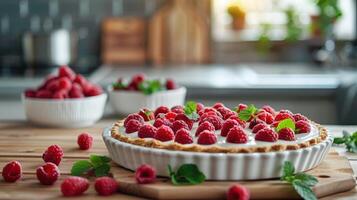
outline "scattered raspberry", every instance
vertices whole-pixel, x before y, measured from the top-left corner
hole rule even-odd
[[[21,178],[22,174],[22,168],[21,164],[17,161],[11,161],[4,166],[2,170],[2,175],[5,182],[14,182]]]
[[[198,112],[204,109],[204,105],[202,103],[198,103],[197,102],[196,107],[197,112]]]
[[[193,143],[193,140],[191,136],[190,137],[190,133],[187,129],[183,128],[181,129],[180,129],[176,132],[175,139],[174,141],[181,144],[189,144]]]
[[[265,122],[259,119],[256,119],[256,118],[252,120],[249,124],[249,128],[252,129],[253,129],[255,125],[262,123],[266,123]]]
[[[284,128],[280,130],[278,134],[279,135],[279,139],[284,140],[290,141],[294,141],[295,140],[295,136],[294,131],[290,128]]]
[[[176,116],[177,116],[177,113],[173,112],[169,111],[171,112],[169,112],[165,114],[165,118],[172,122],[174,121]]]
[[[177,114],[183,114],[184,112],[184,110],[183,106],[177,105],[179,106],[175,106],[171,108],[171,111]]]
[[[60,163],[63,156],[63,152],[62,148],[58,145],[52,145],[47,148],[47,150],[43,153],[42,157],[45,162],[51,162],[57,165],[57,167]]]
[[[174,138],[174,133],[171,128],[165,125],[160,126],[157,130],[157,131],[155,135],[155,139],[159,140],[163,142],[173,140]]]
[[[86,179],[81,177],[77,177],[77,176],[75,177],[70,177],[65,179],[61,184],[61,191],[64,196],[78,196],[84,193],[89,187],[89,181]]]
[[[275,121],[279,121],[289,118],[293,120],[294,122],[294,118],[289,113],[285,112],[279,112],[275,117]]]
[[[247,143],[248,141],[248,137],[247,135],[242,128],[238,125],[237,125],[233,127],[229,130],[226,140],[226,141],[230,143]]]
[[[126,127],[125,132],[128,133],[132,133],[138,131],[143,124],[143,123],[137,120],[133,119],[132,119],[128,121]]]
[[[180,129],[184,128],[185,129],[189,130],[189,128],[185,121],[181,120],[176,120],[178,121],[174,121],[172,125],[172,129],[174,132],[175,133]]]
[[[183,120],[188,126],[190,130],[192,129],[193,125],[194,122],[188,118],[185,114],[179,114],[175,117],[175,121],[178,120]]]
[[[265,128],[260,130],[256,133],[255,138],[257,140],[269,142],[275,142],[277,141],[279,136],[277,136],[279,135],[275,132],[270,128]]]
[[[70,67],[64,65],[60,67],[58,71],[59,73],[59,77],[66,77],[70,79],[70,80],[74,80],[76,75],[75,74]]]
[[[309,133],[311,131],[311,127],[308,121],[301,120],[295,123],[297,133]]]
[[[95,180],[95,189],[98,194],[102,196],[108,196],[113,194],[117,191],[118,187],[118,184],[116,180],[112,178],[108,177],[100,177]]]
[[[170,111],[168,107],[164,106],[161,106],[157,108],[154,113],[155,118],[159,117],[159,114],[162,114],[160,113],[164,114],[168,113]]]
[[[274,116],[268,112],[264,110],[261,110],[263,111],[259,113],[256,117],[261,120],[267,123],[268,124],[272,124],[274,121]]]
[[[227,196],[227,200],[249,200],[250,198],[250,194],[249,190],[245,187],[241,185],[237,184],[236,184],[232,186],[228,189]]]
[[[160,126],[165,125],[171,127],[172,125],[172,123],[168,120],[164,118],[157,118],[154,122],[153,126],[157,128],[162,127]]]
[[[234,127],[234,126],[238,126],[239,125],[238,122],[232,119],[229,119],[227,120],[223,123],[221,132],[221,136],[226,137],[230,129]]]
[[[215,144],[217,141],[217,137],[214,132],[208,131],[209,130],[205,130],[201,132],[198,137],[197,143],[203,145],[208,145]]]
[[[150,110],[146,108],[144,108],[140,110],[138,114],[145,120],[143,121],[150,121],[155,119],[154,113]]]
[[[46,99],[52,98],[53,95],[51,91],[49,90],[39,90],[38,92],[37,90],[36,97],[37,98],[48,98]]]
[[[215,128],[215,130],[220,130],[222,127],[223,121],[220,117],[216,116],[209,116],[200,121],[200,123],[205,122],[203,121],[208,121],[213,124],[213,125]]]
[[[58,90],[53,93],[52,98],[55,99],[63,99],[68,98],[68,91],[64,89],[60,89],[62,90]]]
[[[275,109],[268,105],[264,105],[261,109],[266,111],[267,112],[273,115],[274,117],[275,115],[275,111],[276,113]]]
[[[50,162],[48,162],[43,165],[43,166],[38,167],[36,171],[37,178],[40,182],[41,184],[46,185],[51,185],[55,183],[60,175],[59,169],[58,169],[57,165],[54,164]]]
[[[219,109],[217,108],[225,107],[223,103],[219,102],[218,102],[216,103],[215,103],[212,107],[217,110]]]
[[[154,138],[157,131],[157,128],[149,124],[143,124],[145,125],[141,126],[138,132],[138,137],[141,138]]]
[[[215,129],[215,127],[208,121],[204,121],[206,122],[201,123],[196,130],[195,136],[197,137],[202,131],[206,130],[210,131],[214,131]]]
[[[142,123],[144,123],[144,118],[138,114],[134,113],[135,114],[129,114],[126,118],[124,122],[124,127],[126,127],[128,122],[132,119],[134,119]]]
[[[136,169],[135,176],[137,183],[142,184],[152,183],[156,181],[156,169],[151,166],[146,164],[144,164],[139,167],[139,168]]]
[[[25,89],[24,95],[25,93],[25,97],[31,98],[36,97],[36,90],[31,89],[27,89],[26,91]]]
[[[293,117],[296,122],[297,122],[301,120],[305,121],[309,121],[308,118],[303,115],[299,113],[295,114],[294,113]]]
[[[81,133],[78,137],[77,140],[77,144],[78,144],[80,149],[82,150],[86,150],[90,149],[93,143],[93,138],[89,133],[83,132],[85,133]]]
[[[239,112],[249,107],[245,104],[239,104],[237,107],[237,112]]]
[[[252,132],[252,133],[256,133],[260,130],[265,128],[269,128],[268,127],[265,123],[260,123],[258,124],[257,124],[253,127]]]
[[[177,88],[177,86],[175,82],[171,79],[167,79],[166,82],[166,86],[167,90],[172,90]]]

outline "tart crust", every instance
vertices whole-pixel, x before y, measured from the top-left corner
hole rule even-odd
[[[124,120],[119,120],[112,126],[111,131],[111,136],[119,141],[135,145],[152,148],[172,150],[179,151],[202,152],[213,153],[250,153],[269,152],[273,152],[289,150],[295,150],[309,147],[315,145],[324,141],[328,137],[327,130],[319,124],[309,121],[316,126],[319,132],[318,136],[309,140],[305,142],[285,145],[286,144],[275,144],[263,146],[241,147],[222,147],[215,145],[206,146],[197,144],[187,145],[180,144],[175,142],[169,144],[156,140],[147,140],[140,138],[131,138],[126,136],[119,131],[119,127],[123,126]]]

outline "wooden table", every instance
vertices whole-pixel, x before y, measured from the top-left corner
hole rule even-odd
[[[21,162],[23,167],[24,176],[22,180],[15,183],[6,183],[0,178],[0,199],[62,199],[60,188],[61,180],[69,176],[69,172],[73,162],[82,159],[87,159],[90,154],[94,154],[107,155],[108,153],[102,140],[101,135],[103,128],[111,125],[114,120],[104,120],[89,128],[73,129],[59,129],[34,127],[22,121],[6,122],[0,122],[0,170],[8,161],[17,160]],[[62,146],[64,150],[64,158],[60,165],[61,177],[53,186],[41,186],[36,178],[35,171],[37,167],[44,163],[41,158],[42,153],[48,146],[54,144],[58,144]],[[94,143],[93,148],[87,151],[78,150],[76,142],[77,135],[84,131],[89,131],[94,137]],[[141,198],[118,193],[109,197],[103,197],[97,196],[93,188],[93,181],[91,181],[91,185],[88,191],[79,199],[143,199]],[[324,200],[341,199],[357,199],[357,188],[353,190],[323,198]],[[341,135],[341,130],[353,131],[357,130],[357,126],[327,126],[334,136]],[[355,173],[357,172],[357,156],[346,152],[341,148],[335,148],[340,154],[348,157],[354,169]]]

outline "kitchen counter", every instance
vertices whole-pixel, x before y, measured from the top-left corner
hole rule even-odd
[[[110,119],[101,121],[92,127],[88,128],[72,129],[58,129],[34,127],[28,124],[24,121],[18,120],[10,122],[0,122],[0,167],[11,160],[19,160],[23,165],[23,169],[24,175],[22,180],[15,183],[6,183],[0,180],[0,199],[63,199],[59,190],[60,183],[65,178],[69,176],[70,167],[75,161],[88,158],[90,154],[94,154],[107,155],[107,150],[101,138],[101,133],[104,127],[110,126],[115,119]],[[56,182],[53,186],[41,186],[36,179],[35,171],[36,167],[43,163],[41,156],[44,149],[48,146],[55,143],[61,145],[64,150],[64,159],[60,165],[61,173],[60,180]],[[76,142],[77,135],[84,131],[88,131],[94,136],[94,143],[93,148],[87,151],[79,151]],[[141,199],[141,198],[119,193],[109,197],[100,197],[95,194],[92,183],[89,189],[84,195],[77,199]],[[323,198],[323,200],[342,199],[357,199],[357,189],[352,190]],[[357,156],[354,154],[346,153],[343,148],[335,147],[334,149],[338,151],[340,155],[347,156],[356,175],[357,169]],[[341,135],[341,130],[346,130],[351,132],[357,130],[357,126],[326,126],[334,136]]]

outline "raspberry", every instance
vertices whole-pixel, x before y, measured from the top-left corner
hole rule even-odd
[[[221,132],[221,136],[226,137],[228,133],[232,127],[240,125],[238,123],[238,122],[232,119],[229,119],[223,123]]]
[[[183,114],[184,112],[184,110],[183,106],[177,105],[179,106],[175,106],[171,108],[171,111],[177,114]]]
[[[178,120],[183,120],[188,126],[190,130],[192,129],[193,125],[194,122],[188,118],[185,114],[179,114],[175,117],[175,121]]]
[[[289,113],[285,112],[279,112],[275,117],[275,121],[279,121],[289,118],[293,120],[294,122],[294,119]]]
[[[295,123],[297,133],[309,133],[311,131],[311,127],[308,121],[301,120]]]
[[[165,118],[172,122],[176,119],[174,118],[178,115],[174,112],[170,112],[172,111],[169,112],[165,114]]]
[[[2,175],[5,182],[14,182],[21,178],[22,174],[22,168],[21,164],[17,161],[11,161],[4,166],[2,170]]]
[[[216,103],[212,106],[212,107],[217,110],[219,110],[217,109],[223,107],[224,108],[225,107],[223,103],[219,102],[218,102]]]
[[[37,90],[36,97],[37,98],[43,98],[47,99],[52,98],[52,94],[53,95],[51,91],[49,90],[39,90],[38,92]]]
[[[55,91],[59,89],[59,84],[58,79],[60,78],[52,78],[54,79],[50,79],[50,80],[45,82],[44,87],[44,89],[52,91]]]
[[[210,131],[214,131],[215,129],[215,128],[210,122],[206,121],[202,123],[198,126],[198,127],[195,134],[196,138],[202,131],[206,130]]]
[[[58,74],[59,72],[59,77],[66,77],[70,79],[70,80],[74,80],[76,75],[75,74],[70,67],[64,65],[60,67],[59,66]]]
[[[50,162],[46,162],[43,166],[38,167],[36,171],[37,178],[40,182],[41,184],[46,185],[51,185],[55,182],[56,182],[58,178],[60,175],[59,169],[58,169],[57,165],[54,164]]]
[[[201,121],[199,122],[201,123],[205,121],[208,121],[214,125],[215,129],[216,130],[220,130],[222,127],[223,121],[220,117],[216,116],[209,116],[205,118]]]
[[[232,127],[229,131],[227,136],[226,141],[230,143],[247,143],[248,141],[248,137],[247,135],[241,127],[237,125],[237,126]]]
[[[171,79],[167,79],[166,81],[166,85],[165,83],[166,87],[167,90],[172,90],[177,88],[177,86],[175,82]]]
[[[63,99],[68,98],[68,91],[64,89],[60,89],[62,90],[58,90],[53,93],[52,98],[55,99]]]
[[[144,164],[139,167],[139,168],[136,169],[135,176],[137,183],[142,184],[152,183],[156,181],[156,169],[151,166],[146,164]]]
[[[156,139],[163,142],[173,140],[174,138],[174,133],[171,128],[165,125],[160,126],[157,130],[157,131],[155,135],[155,139]]]
[[[126,127],[128,122],[132,119],[134,119],[142,123],[144,123],[144,118],[140,115],[135,113],[133,114],[129,114],[126,118],[124,122],[124,127]]]
[[[290,115],[291,117],[293,114],[291,111],[287,110],[280,110],[279,113],[286,113]]]
[[[80,177],[68,177],[70,178],[66,178],[61,184],[61,191],[64,196],[78,196],[84,193],[89,187],[89,182],[87,179]]]
[[[215,144],[217,141],[217,137],[214,132],[208,131],[209,130],[205,130],[203,131],[199,134],[197,142],[198,144],[207,145]]]
[[[257,140],[269,142],[275,142],[277,141],[279,136],[277,136],[279,135],[275,132],[270,128],[265,128],[260,130],[256,133],[255,138]]]
[[[63,78],[59,78],[58,81],[57,90],[65,90],[69,91],[72,87],[72,83],[70,79],[66,77],[61,77]]]
[[[138,137],[141,138],[154,138],[157,131],[157,128],[149,124],[143,124],[145,125],[141,126],[138,132]]]
[[[176,133],[179,129],[183,128],[189,130],[189,128],[185,121],[181,120],[176,120],[178,121],[174,121],[172,125],[172,130]]]
[[[200,119],[204,119],[208,117],[209,116],[218,116],[218,114],[221,115],[219,112],[215,111],[208,111],[210,112],[203,113],[200,118]]]
[[[77,140],[77,144],[78,144],[80,149],[82,150],[86,150],[90,149],[93,143],[93,138],[89,133],[83,132],[85,133],[81,133],[78,137]]]
[[[71,90],[69,92],[69,97],[72,98],[83,98],[84,96],[81,86],[77,83],[73,83],[72,86]]]
[[[246,125],[247,123],[239,118],[237,115],[233,115],[235,116],[231,116],[227,119],[232,119],[238,122],[238,123],[242,128],[246,128]]]
[[[118,187],[118,184],[116,180],[112,178],[108,177],[100,177],[95,180],[95,189],[98,194],[102,196],[108,196],[113,194],[117,191]]]
[[[236,184],[232,186],[228,189],[227,196],[227,200],[249,200],[250,198],[250,194],[249,190],[245,187],[241,185],[237,184]]]
[[[279,121],[274,121],[271,125],[271,126],[276,128],[279,124],[281,122]]]
[[[295,114],[294,113],[293,117],[296,122],[297,122],[301,120],[305,121],[309,121],[308,118],[303,115],[299,113]]]
[[[260,123],[258,124],[257,124],[253,127],[252,132],[252,133],[256,133],[260,130],[265,128],[269,128],[268,127],[265,123]]]
[[[235,113],[230,110],[230,109],[223,107],[219,107],[218,109],[217,107],[217,111],[223,116],[224,116],[228,114],[233,114]]]
[[[203,110],[204,106],[202,103],[197,103],[196,106],[197,113],[198,112],[200,111]]]
[[[245,104],[238,104],[237,108],[237,112],[239,112],[249,107]]]
[[[157,128],[162,127],[160,126],[165,125],[171,127],[172,125],[172,123],[168,120],[164,118],[157,118],[154,123],[153,126]]]
[[[60,163],[63,156],[63,152],[62,148],[58,145],[52,145],[47,148],[47,150],[43,153],[42,157],[45,162],[51,162],[57,165],[57,167]]]
[[[133,119],[132,119],[128,121],[127,124],[125,131],[127,133],[132,133],[138,131],[143,124],[143,123],[137,120]]]
[[[295,140],[295,136],[294,131],[290,128],[284,128],[280,130],[278,134],[279,134],[279,139],[284,140],[290,141],[294,141]]]
[[[252,120],[249,124],[249,128],[252,129],[253,129],[255,125],[262,123],[266,123],[265,122],[259,119],[256,119],[256,118]]]
[[[102,88],[98,85],[89,85],[89,84],[85,87],[84,92],[85,96],[89,96],[87,97],[93,96],[97,96],[102,94],[103,92]]]
[[[189,144],[193,143],[193,140],[191,136],[190,137],[190,133],[187,129],[181,128],[183,129],[180,129],[176,132],[175,139],[174,141],[181,144]]]
[[[130,82],[128,87],[134,88],[134,90],[138,90],[139,88],[139,84],[145,80],[145,75],[141,73],[134,75],[132,78],[131,82]]]
[[[154,113],[150,110],[146,108],[144,108],[140,110],[138,114],[145,120],[143,121],[150,121],[155,119]]]
[[[269,113],[273,115],[274,116],[276,111],[275,111],[273,107],[272,109],[272,107],[268,105],[265,105],[260,109],[264,110]]]
[[[236,115],[236,113],[232,111],[231,112],[227,112],[223,117],[224,120],[226,120],[230,118],[231,117],[235,117]]]
[[[259,113],[256,117],[261,120],[267,123],[268,124],[272,124],[274,122],[274,118],[272,114],[269,113],[264,110],[261,110],[263,111]]]
[[[25,93],[25,97],[31,98],[36,97],[36,90],[31,89],[27,89],[26,91],[25,89],[24,95]]]
[[[86,79],[81,75],[79,74],[78,73],[73,81],[75,83],[79,84],[82,88],[86,86],[88,83]]]
[[[155,118],[157,118],[161,112],[162,113],[165,114],[169,112],[170,111],[168,107],[164,106],[161,106],[157,108],[154,113]]]

